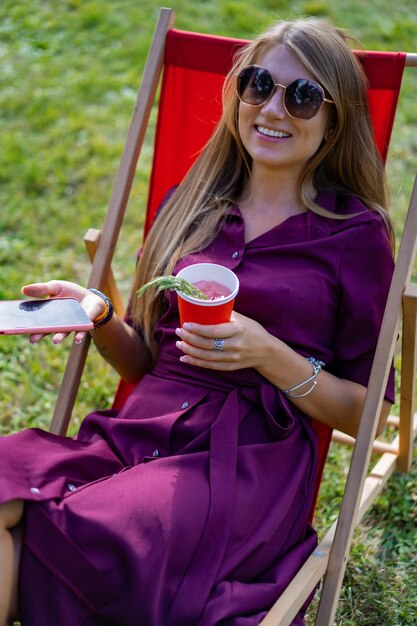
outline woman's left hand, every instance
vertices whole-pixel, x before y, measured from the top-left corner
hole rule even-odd
[[[259,323],[234,311],[230,322],[216,325],[202,325],[195,323],[185,323],[182,328],[177,328],[176,333],[180,339],[175,345],[184,353],[179,360],[195,366],[211,369],[229,371],[252,367],[256,368],[261,365],[266,357],[267,348],[273,338]]]

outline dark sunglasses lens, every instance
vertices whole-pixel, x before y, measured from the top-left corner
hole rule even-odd
[[[250,66],[243,70],[238,77],[237,91],[241,100],[248,104],[255,105],[260,105],[269,97],[274,88],[274,82],[270,74],[267,70]]]
[[[323,102],[324,96],[322,89],[316,82],[303,79],[298,79],[287,86],[285,94],[285,105],[290,115],[296,118],[305,119],[310,119],[316,114]]]

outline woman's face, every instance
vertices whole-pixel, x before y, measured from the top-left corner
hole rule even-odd
[[[323,103],[315,116],[310,119],[298,119],[290,117],[285,110],[283,102],[284,90],[278,87],[272,97],[265,103],[258,106],[252,106],[243,102],[239,102],[239,114],[238,129],[243,144],[252,158],[252,169],[260,168],[295,176],[297,180],[306,163],[317,151],[325,135],[328,122],[330,104]],[[276,83],[287,85],[299,78],[315,80],[308,70],[287,51],[285,47],[280,45],[269,49],[256,59],[256,64],[268,70]]]

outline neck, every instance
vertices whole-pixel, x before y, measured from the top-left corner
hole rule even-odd
[[[282,176],[264,177],[257,174],[251,177],[249,182],[238,202],[245,225],[245,241],[248,242],[258,237],[286,220],[290,217],[305,212],[306,208],[301,200],[297,181]]]
[[[305,207],[302,202],[299,190],[298,179],[296,181],[292,176],[277,175],[276,171],[272,175],[268,175],[258,172],[253,172],[246,188],[243,192],[239,200],[239,205],[261,209],[264,211],[272,210],[276,216],[281,213],[283,217],[296,213],[305,212]]]

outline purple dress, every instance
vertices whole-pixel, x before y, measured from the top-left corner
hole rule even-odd
[[[275,387],[251,368],[227,374],[196,368],[179,361],[180,352],[175,346],[178,315],[175,296],[170,294],[168,307],[157,327],[161,355],[153,371],[138,384],[121,411],[98,411],[86,417],[75,440],[32,429],[0,439],[0,503],[16,497],[26,500],[23,549],[20,576],[21,626],[110,626],[253,626],[259,622],[317,543],[308,521],[317,461],[316,436],[308,418],[299,412]],[[360,214],[346,220],[330,219],[308,212],[290,218],[245,245],[243,221],[237,207],[232,207],[215,241],[206,250],[181,261],[176,270],[187,264],[207,260],[226,265],[238,274],[241,286],[234,308],[255,320],[303,355],[321,359],[334,374],[366,385],[393,267],[388,238],[380,219],[357,201],[322,192],[319,203],[331,211]],[[393,399],[393,372],[385,397]],[[300,614],[292,624],[303,624]]]

